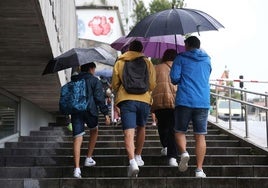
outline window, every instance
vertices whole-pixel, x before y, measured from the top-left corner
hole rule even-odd
[[[17,131],[17,126],[18,106],[18,102],[0,93],[0,139],[11,135],[16,133]]]

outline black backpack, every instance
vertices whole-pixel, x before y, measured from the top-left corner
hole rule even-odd
[[[143,94],[147,92],[149,88],[149,75],[147,65],[145,61],[143,56],[142,56],[130,61],[126,61],[123,70],[123,79],[122,83],[124,88],[128,93],[133,94]]]

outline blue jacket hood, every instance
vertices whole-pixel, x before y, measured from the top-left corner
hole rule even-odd
[[[206,52],[201,49],[192,49],[194,50],[187,51],[180,53],[181,56],[196,62],[204,61],[208,59],[209,58],[210,60],[210,58]]]

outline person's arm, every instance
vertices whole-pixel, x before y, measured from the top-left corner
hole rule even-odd
[[[179,57],[177,56],[173,62],[170,72],[170,76],[172,84],[177,85],[179,83],[181,76],[181,65]]]
[[[119,61],[117,61],[114,66],[113,69],[112,80],[111,87],[113,91],[117,92],[121,84],[119,73]]]
[[[103,91],[102,84],[100,80],[96,79],[95,88],[94,86],[93,92],[94,100],[96,104],[99,108],[101,112],[105,117],[105,121],[106,125],[109,125],[110,123],[109,111],[108,107],[105,103],[105,97]]]
[[[147,61],[149,76],[149,91],[152,91],[156,86],[156,75],[155,68],[151,61],[147,59],[148,63]]]

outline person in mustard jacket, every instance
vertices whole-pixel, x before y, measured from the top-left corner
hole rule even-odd
[[[125,146],[129,160],[128,176],[137,176],[139,172],[139,166],[143,166],[144,162],[141,157],[142,149],[144,144],[145,136],[145,127],[150,111],[151,102],[152,102],[151,92],[156,85],[156,81],[154,65],[152,63],[148,58],[144,57],[147,67],[149,78],[149,84],[148,91],[143,94],[133,94],[127,93],[122,84],[123,76],[123,71],[126,61],[130,61],[139,57],[144,56],[142,52],[143,46],[140,41],[135,40],[129,44],[129,50],[124,53],[118,57],[117,61],[114,66],[113,70],[112,81],[111,85],[116,97],[115,99],[115,103],[120,109],[121,120],[124,137]],[[136,146],[134,141],[135,131],[137,127],[136,138]]]

